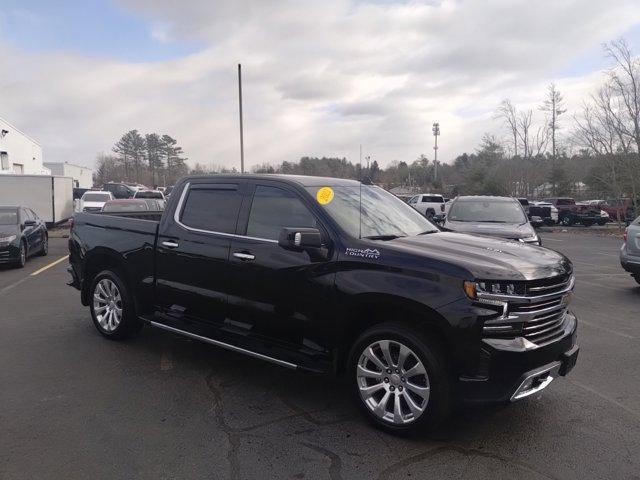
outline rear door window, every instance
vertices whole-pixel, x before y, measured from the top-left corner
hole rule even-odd
[[[437,203],[444,203],[444,200],[442,196],[424,195],[422,198],[422,202]]]
[[[314,217],[298,197],[290,191],[279,188],[267,186],[257,186],[255,192],[249,216],[246,235],[251,237],[277,240],[282,229],[288,227],[317,228],[317,223]]]
[[[235,233],[238,214],[241,205],[242,197],[238,191],[237,185],[233,184],[223,185],[197,185],[191,186],[187,195],[181,216],[181,222],[188,227],[206,231],[231,234]]]

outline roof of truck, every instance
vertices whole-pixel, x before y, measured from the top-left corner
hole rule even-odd
[[[502,201],[506,202],[515,201],[519,201],[513,197],[499,196],[487,196],[477,195],[475,196],[460,196],[456,197],[456,201]]]
[[[279,180],[300,185],[305,187],[322,186],[359,186],[360,182],[356,180],[327,177],[299,175],[273,174],[214,174],[210,175],[188,176],[187,180],[201,179],[205,178],[212,179],[231,179],[270,180]]]

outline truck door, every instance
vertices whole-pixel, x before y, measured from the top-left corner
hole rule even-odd
[[[237,332],[288,348],[322,355],[327,353],[328,344],[322,333],[328,330],[327,325],[333,320],[331,296],[335,274],[329,268],[332,252],[328,250],[322,254],[303,251],[290,251],[279,246],[277,240],[282,229],[288,227],[318,228],[328,238],[324,229],[298,192],[282,184],[265,183],[256,182],[253,200],[242,208],[240,231],[245,234],[237,236],[232,240],[230,262],[232,266],[231,287],[229,294],[230,319]]]
[[[163,321],[174,326],[207,336],[224,322],[230,273],[229,251],[243,197],[240,190],[244,182],[235,181],[205,182],[195,180],[185,185],[172,217],[164,219],[161,223],[159,232],[156,259],[156,304]]]

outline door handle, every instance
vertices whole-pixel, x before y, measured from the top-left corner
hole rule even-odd
[[[163,241],[162,244],[162,246],[169,248],[176,248],[180,245],[178,243],[171,241]]]
[[[235,252],[234,251],[233,256],[240,259],[244,261],[254,260],[255,259],[255,255],[249,253],[239,252]]]

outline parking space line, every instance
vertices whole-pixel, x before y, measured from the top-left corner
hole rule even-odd
[[[70,256],[66,255],[39,269],[32,273],[31,274],[30,276],[35,276],[58,264],[60,263],[69,257]]]
[[[595,329],[603,331],[629,339],[635,339],[635,337],[630,335],[619,332],[616,331],[605,327],[600,326],[584,320],[584,319],[580,318],[579,321],[580,324],[583,324]]]
[[[599,397],[624,410],[628,413],[635,417],[636,419],[640,419],[640,413],[639,413],[607,395],[599,392],[594,389],[593,388],[576,381],[570,380],[570,382],[579,387]]]

